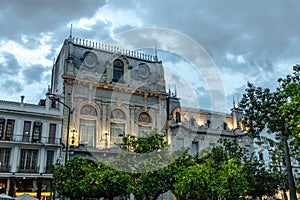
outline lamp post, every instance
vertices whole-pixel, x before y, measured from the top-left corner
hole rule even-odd
[[[73,114],[73,109],[72,109],[67,105],[63,102],[59,100],[60,99],[54,96],[56,95],[52,94],[47,94],[49,95],[49,99],[52,100],[53,100],[61,104],[68,109],[68,113],[67,128],[66,139],[66,143],[65,160],[65,165],[68,160],[69,142],[69,137],[70,119],[72,112]]]
[[[285,123],[284,126],[284,132],[281,136],[277,136],[276,140],[277,139],[281,139],[283,143],[284,151],[284,155],[286,164],[287,176],[290,193],[290,199],[293,200],[297,200],[296,193],[295,183],[294,181],[292,169],[290,156],[289,147],[287,139],[288,130],[287,127],[287,123]]]

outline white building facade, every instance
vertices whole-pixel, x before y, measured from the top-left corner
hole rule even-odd
[[[49,102],[41,101],[39,105],[28,104],[24,103],[24,96],[21,96],[21,102],[0,101],[0,193],[6,193],[12,196],[18,196],[25,192],[37,197],[50,197],[52,189],[51,186],[52,179],[51,166],[55,164],[61,156],[61,146],[62,112],[55,108],[50,108]]]

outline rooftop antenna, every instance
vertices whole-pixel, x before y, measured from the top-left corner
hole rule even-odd
[[[155,52],[154,61],[156,61],[157,63],[158,59],[157,52],[157,48],[155,44]]]
[[[70,32],[69,39],[72,39],[72,23],[70,27]]]
[[[233,107],[235,107],[236,103],[235,105],[235,100],[233,95]]]

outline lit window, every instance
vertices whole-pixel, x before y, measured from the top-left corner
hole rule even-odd
[[[23,133],[23,137],[22,141],[25,142],[29,142],[30,134],[31,127],[31,123],[30,121],[26,121],[24,122]]]
[[[42,123],[39,121],[35,121],[34,124],[33,128],[32,141],[35,142],[39,142],[41,138],[42,130]]]
[[[80,134],[80,139],[81,143],[82,143],[89,147],[95,147],[96,131],[96,121],[94,120],[89,120],[81,119],[80,122],[80,131],[79,136]]]

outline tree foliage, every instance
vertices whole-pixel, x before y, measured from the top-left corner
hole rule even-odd
[[[297,104],[299,106],[296,101],[299,95],[299,83],[300,85],[299,71],[295,71],[292,75],[287,75],[286,78],[278,78],[278,86],[275,91],[272,91],[268,88],[263,88],[254,86],[254,84],[248,83],[245,94],[243,94],[243,98],[240,103],[241,108],[245,110],[246,117],[244,122],[246,126],[248,131],[251,135],[255,137],[259,137],[261,132],[266,128],[269,133],[285,133],[291,137],[291,130],[293,130],[295,126],[296,121],[298,121],[294,119],[299,119],[299,112],[294,112],[297,107],[293,104]],[[292,104],[290,104],[290,99],[293,99]],[[284,126],[288,123],[288,127]]]
[[[56,192],[59,196],[66,197],[75,200],[90,197],[109,199],[122,195],[134,194],[136,200],[153,200],[157,199],[159,195],[167,191],[172,191],[175,195],[177,199],[189,199],[194,200],[201,199],[216,199],[220,198],[235,199],[246,195],[257,196],[264,194],[272,194],[279,183],[269,171],[260,167],[258,162],[253,162],[246,157],[244,149],[240,147],[236,143],[229,140],[221,140],[221,145],[214,148],[198,157],[194,157],[188,154],[186,149],[172,153],[168,152],[164,149],[166,144],[161,142],[161,135],[153,137],[148,140],[143,137],[139,142],[139,138],[131,137],[141,148],[134,148],[141,153],[123,151],[125,152],[117,155],[114,160],[105,163],[96,161],[87,160],[77,157],[71,159],[64,165],[58,165],[53,168],[54,184]],[[154,147],[150,147],[152,142],[156,144],[161,144],[160,148]],[[131,141],[123,145],[132,146]],[[155,168],[154,165],[159,165],[159,168]],[[153,141],[156,137],[158,141]],[[152,153],[154,156],[148,156]],[[152,148],[152,152],[148,150]]]

